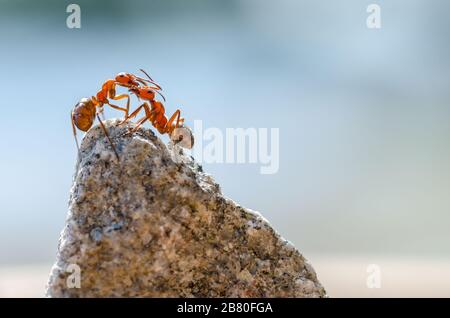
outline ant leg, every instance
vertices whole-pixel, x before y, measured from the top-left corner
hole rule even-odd
[[[97,111],[98,114],[100,114],[102,119],[105,120],[106,120],[105,118],[103,105],[99,107]]]
[[[115,100],[120,100],[126,98],[127,98],[126,109],[121,108],[121,110],[125,111],[125,118],[128,117],[129,110],[130,106],[130,98],[128,94],[120,94],[122,95],[113,96],[109,97],[112,99]],[[118,107],[117,105],[116,107]]]
[[[132,129],[130,129],[128,133],[131,134],[132,134],[137,131],[140,127],[142,125],[150,118],[147,115],[137,121],[136,126]]]
[[[103,123],[99,116],[98,112],[97,115],[97,119],[98,119],[103,130],[112,147],[118,162],[120,162],[119,159],[119,157],[115,147],[106,129],[106,128]]]
[[[132,133],[136,131],[140,128],[140,126],[144,124],[149,118],[148,116],[145,116],[142,118],[136,123],[136,127],[135,127],[131,130],[131,134]]]
[[[150,119],[151,120],[153,116],[153,112],[152,111],[147,103],[145,103],[141,106],[143,106],[146,114],[145,117],[142,118],[138,121],[136,127],[130,132],[132,133],[138,130],[140,127],[142,125],[148,120]]]
[[[170,133],[176,128],[179,127],[180,115],[180,111],[181,110],[177,109],[170,118],[167,123],[165,128],[165,132]],[[176,117],[177,119],[176,124],[177,125],[173,126],[173,122],[175,119]]]
[[[126,109],[110,103],[109,102],[106,104],[113,108],[118,110],[123,111],[126,113],[127,111]]]
[[[141,105],[134,111],[129,115],[121,122],[118,124],[120,125],[135,117],[140,111],[140,110],[146,106],[143,105],[147,104],[145,102]]]
[[[79,157],[80,149],[77,137],[76,128],[74,120],[74,114],[72,110],[71,115],[71,120],[73,131],[73,135],[76,142],[76,144],[78,152],[78,155]]]

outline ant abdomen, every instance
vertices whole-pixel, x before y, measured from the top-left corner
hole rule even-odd
[[[87,98],[82,98],[75,106],[72,114],[73,118],[73,121],[77,128],[85,132],[91,128],[95,119],[96,110],[95,105],[92,100],[93,99]]]

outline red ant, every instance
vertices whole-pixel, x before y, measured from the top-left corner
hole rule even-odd
[[[142,72],[149,78],[148,80],[129,73],[122,72],[116,75],[115,79],[109,79],[104,82],[100,91],[96,95],[92,97],[93,102],[99,105],[100,109],[105,103],[114,108],[125,112],[125,119],[128,115],[130,103],[130,98],[128,94],[116,95],[116,85],[129,88],[139,86],[139,84],[146,85],[149,83],[155,84],[154,88],[158,91],[162,89],[145,71],[141,69]],[[109,102],[108,98],[115,100],[119,100],[127,98],[126,108],[119,107],[110,103]]]
[[[165,114],[165,109],[163,105],[160,101],[155,100],[155,87],[151,86],[137,86],[129,88],[129,91],[134,94],[140,99],[144,99],[150,103],[150,106],[146,101],[141,105],[126,118],[122,123],[123,123],[133,118],[144,108],[145,116],[137,121],[136,126],[129,132],[132,133],[137,131],[142,124],[149,120],[154,127],[162,134],[168,134],[173,142],[177,144],[183,141],[180,145],[188,149],[192,148],[194,141],[192,133],[188,128],[183,125],[184,121],[184,118],[180,117],[180,111],[178,108],[168,120]],[[177,138],[175,133],[175,131],[180,132]],[[176,130],[180,128],[184,130],[182,131]],[[187,135],[188,139],[183,139]]]
[[[71,113],[71,119],[74,137],[79,151],[79,145],[76,133],[76,128],[77,128],[85,132],[91,128],[96,116],[113,149],[118,160],[118,155],[116,149],[113,144],[105,127],[99,116],[103,111],[104,103],[114,108],[125,112],[125,120],[128,116],[130,102],[130,98],[128,94],[116,95],[116,85],[122,86],[128,88],[133,87],[137,87],[141,84],[146,86],[149,83],[155,84],[151,87],[157,91],[161,90],[161,87],[151,79],[151,77],[142,69],[140,70],[149,78],[148,80],[128,73],[119,73],[114,79],[110,79],[104,82],[100,91],[96,95],[89,98],[82,98],[75,106]],[[114,105],[109,102],[108,98],[115,100],[127,98],[126,108],[124,108]]]

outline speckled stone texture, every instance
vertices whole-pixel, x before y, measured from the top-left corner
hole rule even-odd
[[[120,165],[116,160],[110,145],[99,125],[91,128],[83,140],[70,196],[68,217],[60,238],[56,262],[51,271],[46,293],[49,297],[325,297],[325,291],[317,279],[314,269],[292,244],[280,237],[259,213],[243,207],[222,195],[218,184],[178,147],[167,146],[149,129],[141,129],[133,135],[128,135],[129,126],[118,126],[118,120],[110,120],[105,123],[120,156]],[[81,270],[80,288],[68,288],[67,280],[71,278],[70,264],[77,264]]]

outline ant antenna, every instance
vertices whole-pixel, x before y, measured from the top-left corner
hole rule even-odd
[[[166,98],[165,97],[161,92],[157,91],[156,92],[163,98],[164,102],[166,102]]]
[[[141,69],[139,70],[144,73],[152,82],[154,81],[145,70]]]
[[[145,70],[141,69],[139,70],[142,72],[149,78],[150,82],[158,87],[158,89],[162,90],[161,86],[153,80],[150,76]]]

